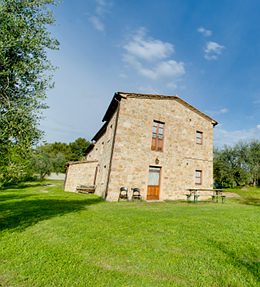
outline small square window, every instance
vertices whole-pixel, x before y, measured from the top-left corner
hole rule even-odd
[[[199,131],[196,131],[196,143],[198,144],[202,144],[203,133]]]

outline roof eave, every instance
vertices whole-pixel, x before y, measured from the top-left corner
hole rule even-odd
[[[86,150],[86,155],[93,149],[95,144],[93,143],[91,143]]]
[[[126,97],[121,95],[120,92],[116,92],[118,93],[115,93],[106,112],[102,120],[102,122],[108,122],[111,118],[115,111],[121,98],[126,98]]]
[[[107,126],[108,122],[105,122],[103,125],[98,131],[95,135],[91,140],[91,141],[95,141],[95,142],[105,133]]]

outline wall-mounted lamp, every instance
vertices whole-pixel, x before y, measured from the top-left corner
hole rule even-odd
[[[159,164],[159,161],[158,156],[155,160],[155,163],[158,164]]]

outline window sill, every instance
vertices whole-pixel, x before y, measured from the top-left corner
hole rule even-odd
[[[151,149],[151,151],[156,152],[163,152],[163,150],[159,150]]]

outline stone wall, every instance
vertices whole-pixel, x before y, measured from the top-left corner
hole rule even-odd
[[[98,161],[93,160],[95,161],[91,161],[85,162],[87,161],[71,163],[70,162],[67,172],[65,184],[64,189],[66,191],[75,192],[78,185],[93,185],[94,183],[94,179],[96,167],[98,163]]]
[[[202,183],[200,188],[212,188],[213,180],[213,126],[211,121],[205,117],[184,105],[182,102],[175,99],[163,99],[132,97],[127,97],[126,99],[122,98],[115,141],[114,152],[109,183],[107,200],[117,200],[120,186],[126,186],[130,189],[136,187],[140,188],[143,198],[146,199],[148,182],[149,166],[156,166],[161,167],[160,196],[160,200],[170,199],[184,199],[187,188],[195,188],[195,170],[202,170]],[[165,123],[164,144],[163,151],[157,151],[151,150],[152,132],[153,124],[153,120]],[[196,144],[196,131],[203,132],[203,145]],[[156,158],[159,158],[159,164],[155,163]]]
[[[116,121],[117,109],[109,121],[107,125],[106,131],[103,134],[96,142],[94,147],[91,152],[87,155],[87,160],[92,160],[94,159],[98,161],[98,170],[96,180],[96,185],[97,185],[95,193],[97,195],[104,198],[105,197],[106,187],[107,187],[108,175],[110,164],[112,149],[115,128],[116,126]]]

